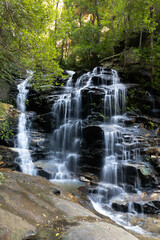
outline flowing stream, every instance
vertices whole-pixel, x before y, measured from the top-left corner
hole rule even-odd
[[[20,166],[22,172],[25,173],[32,175],[36,175],[36,170],[34,164],[33,165],[31,154],[29,149],[30,129],[30,125],[31,123],[27,114],[26,109],[26,102],[28,91],[27,86],[29,85],[29,81],[32,77],[33,76],[33,72],[32,71],[28,71],[28,77],[18,85],[18,90],[19,92],[17,98],[17,107],[20,112],[18,124],[18,129],[17,140],[15,146],[17,148],[19,155],[18,159],[17,160]]]

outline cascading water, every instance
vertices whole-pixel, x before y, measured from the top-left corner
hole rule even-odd
[[[130,176],[126,175],[126,170],[127,166],[133,166],[137,164],[140,160],[140,150],[138,146],[138,142],[136,138],[133,134],[133,131],[136,132],[136,129],[129,128],[127,129],[123,127],[123,122],[127,119],[124,113],[125,113],[126,89],[125,85],[120,83],[120,81],[116,71],[112,70],[112,76],[105,75],[106,73],[103,68],[98,69],[99,71],[97,73],[97,67],[94,71],[94,78],[98,78],[98,82],[99,88],[103,88],[105,92],[104,101],[104,123],[101,127],[104,133],[105,149],[105,153],[101,175],[101,181],[98,186],[90,189],[90,199],[95,209],[99,212],[109,217],[127,228],[134,229],[137,231],[141,232],[141,228],[137,227],[132,227],[128,222],[128,220],[124,221],[123,219],[124,215],[116,212],[113,210],[120,210],[121,204],[127,201],[125,208],[125,212],[135,213],[133,198],[140,195],[140,179],[138,173],[135,167],[135,176],[131,181],[129,180]],[[132,188],[132,190],[128,190],[127,188]],[[105,82],[106,78],[108,82]]]
[[[60,180],[65,179],[70,179],[71,176],[68,170],[69,168],[75,174],[77,162],[79,158],[79,150],[83,126],[85,121],[88,117],[83,110],[83,93],[86,89],[95,90],[100,90],[103,96],[104,122],[101,127],[104,132],[105,146],[106,152],[104,162],[104,166],[102,170],[102,181],[105,180],[110,183],[117,185],[117,172],[121,169],[120,177],[123,178],[122,168],[120,164],[118,166],[118,160],[121,160],[121,163],[131,161],[131,153],[125,141],[123,130],[126,133],[123,128],[119,125],[117,123],[125,118],[123,115],[125,108],[125,98],[126,88],[124,84],[121,84],[117,72],[114,70],[109,70],[99,67],[97,67],[91,72],[84,74],[75,81],[72,77],[75,72],[69,72],[70,76],[67,82],[63,92],[53,106],[53,116],[56,120],[56,128],[53,133],[52,142],[52,149],[50,157],[54,165],[54,172],[51,178]]]
[[[20,112],[18,124],[18,131],[16,145],[15,147],[17,148],[19,155],[19,156],[17,160],[20,165],[21,170],[24,174],[25,173],[32,175],[36,175],[36,170],[34,164],[33,164],[31,155],[29,149],[29,138],[30,138],[29,134],[30,122],[27,115],[26,110],[26,102],[28,91],[27,87],[30,79],[32,78],[33,74],[33,72],[32,71],[28,71],[28,76],[23,82],[18,85],[18,90],[19,92],[17,98],[17,107]]]
[[[68,170],[69,165],[71,168],[70,170],[74,172],[76,171],[76,163],[78,159],[80,136],[81,134],[82,122],[80,114],[81,105],[80,94],[79,90],[77,89],[74,90],[72,84],[72,76],[74,72],[68,70],[68,74],[70,74],[70,78],[68,80],[65,89],[64,87],[64,92],[53,106],[52,113],[53,111],[53,116],[56,120],[56,130],[53,131],[52,148],[53,148],[51,154],[52,158],[52,162],[54,162],[54,166],[56,170],[53,175],[52,175],[54,179],[58,180],[71,179],[71,176]]]
[[[123,101],[125,93],[124,85],[120,84],[117,76],[117,72],[113,70],[109,71],[109,76],[102,67],[99,72],[98,68],[95,68],[92,73],[90,72],[83,75],[74,82],[72,77],[75,72],[67,72],[71,75],[67,82],[66,87],[64,87],[64,92],[55,103],[53,106],[53,116],[56,120],[56,129],[54,130],[52,142],[52,150],[51,154],[54,167],[54,172],[52,175],[53,179],[57,179],[62,180],[71,178],[68,168],[75,174],[77,162],[79,158],[79,152],[80,142],[81,138],[84,119],[82,107],[82,97],[83,91],[88,88],[93,88],[99,89],[103,92],[104,98],[104,120],[107,116],[108,110],[114,116],[120,109],[119,105]],[[113,88],[113,84],[118,88],[115,89]],[[112,109],[112,105],[114,105],[114,110]]]
[[[130,216],[135,214],[138,205],[138,212],[142,212],[143,208],[143,203],[140,196],[141,192],[141,182],[140,178],[139,165],[141,161],[140,152],[140,143],[136,137],[139,133],[138,127],[126,127],[124,122],[132,120],[125,115],[126,86],[121,83],[117,71],[99,67],[97,67],[91,72],[86,73],[77,79],[72,71],[67,71],[70,76],[62,93],[61,91],[53,105],[52,109],[54,130],[51,136],[51,144],[50,151],[46,158],[37,162],[37,166],[43,167],[43,170],[50,174],[51,181],[68,182],[77,178],[81,174],[89,169],[92,174],[92,163],[86,163],[86,158],[91,152],[87,150],[88,145],[84,150],[88,153],[83,155],[83,144],[87,128],[94,129],[99,129],[103,136],[97,141],[104,142],[98,145],[103,150],[102,163],[96,165],[97,169],[93,169],[93,175],[98,170],[99,179],[98,183],[89,187],[89,198],[97,211],[109,217],[119,224],[124,226],[128,229],[135,230],[140,233],[142,229],[138,226],[133,227],[129,222]],[[19,93],[17,99],[17,105],[20,112],[18,128],[17,143],[16,147],[18,148],[20,165],[23,172],[35,175],[36,171],[31,156],[29,149],[30,136],[29,127],[29,121],[25,103],[28,92],[27,87],[29,79],[33,76],[30,75],[25,81],[18,85]],[[100,162],[101,158],[97,153],[95,161]],[[81,165],[82,161],[85,165],[90,164],[91,168],[87,168]]]
[[[139,195],[140,182],[137,170],[135,170],[135,177],[129,181],[126,177],[126,172],[127,166],[132,166],[138,163],[140,159],[138,144],[137,140],[133,133],[136,132],[136,129],[127,129],[123,127],[123,123],[127,118],[124,114],[125,112],[126,88],[124,84],[120,83],[120,80],[116,71],[98,67],[91,72],[84,74],[75,81],[71,72],[63,93],[55,103],[53,106],[53,115],[56,120],[56,128],[53,133],[52,151],[51,154],[54,165],[54,172],[52,176],[54,180],[69,180],[75,175],[80,152],[81,141],[83,128],[89,120],[89,106],[84,106],[92,103],[92,92],[99,91],[103,96],[100,105],[103,105],[103,124],[99,124],[104,133],[105,149],[105,154],[103,162],[103,166],[101,172],[100,182],[98,186],[90,190],[90,198],[96,210],[103,212],[104,210],[106,216],[116,216],[116,222],[117,220],[117,214],[114,210],[121,199],[121,202],[127,200],[128,202],[126,207],[128,212],[133,213],[135,212],[134,205],[132,201],[132,196]],[[90,91],[91,95],[87,95],[88,102],[85,103],[84,96],[85,91]],[[119,223],[128,226],[121,218],[118,219]],[[131,188],[131,194],[129,194],[128,188]],[[86,108],[87,113],[83,110]]]

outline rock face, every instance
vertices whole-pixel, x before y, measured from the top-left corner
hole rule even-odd
[[[94,173],[96,172],[96,169],[100,169],[97,171],[99,172],[103,164],[104,152],[105,152],[104,147],[104,134],[102,130],[99,126],[90,126],[83,129],[83,140],[81,144],[81,156],[80,160],[78,164],[81,166],[82,166],[82,171],[88,170],[89,172]]]
[[[83,106],[82,111],[82,115],[83,119],[84,119],[91,115],[92,120],[94,118],[93,116],[97,114],[97,118],[98,118],[98,115],[100,118],[100,112],[102,115],[103,111],[103,107],[104,91],[100,89],[89,88],[89,87],[81,91],[82,97],[82,104]]]
[[[31,239],[38,240],[64,239],[72,240],[70,239],[79,240],[83,239],[90,240],[104,239],[131,240],[136,240],[137,238],[118,227],[106,222],[106,220],[102,219],[80,205],[78,203],[71,200],[71,195],[64,194],[62,190],[58,196],[54,193],[55,187],[53,184],[41,177],[32,177],[28,175],[14,172],[10,173],[3,173],[4,177],[4,181],[0,186],[0,216],[1,214],[0,223],[0,239],[21,240],[27,240]]]

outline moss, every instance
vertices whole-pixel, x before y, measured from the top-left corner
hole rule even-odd
[[[4,182],[4,178],[3,173],[0,172],[0,183],[3,183]]]
[[[2,119],[5,115],[5,113],[4,104],[0,102],[0,119]]]
[[[12,105],[0,102],[0,121],[2,121],[6,120],[7,116],[10,116],[11,112],[11,111],[13,108],[13,106]]]
[[[12,129],[12,125],[13,125],[18,116],[18,112],[14,109],[12,105],[7,104],[0,102],[0,139],[3,140],[11,138],[13,135]]]
[[[148,92],[143,89],[137,89],[137,87],[136,87],[129,89],[127,92],[127,103],[126,101],[127,108],[126,106],[127,111],[135,111],[140,114],[141,113],[146,113],[150,112],[151,108],[151,104],[148,98]]]
[[[148,168],[142,166],[140,169],[141,173],[145,176],[148,176],[152,174],[152,171]]]

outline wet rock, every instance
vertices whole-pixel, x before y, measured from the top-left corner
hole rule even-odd
[[[86,173],[83,173],[82,177],[83,177],[87,179],[92,182],[94,181],[98,181],[98,177],[94,174],[89,172],[84,172]]]
[[[102,89],[92,88],[86,88],[81,91],[82,103],[83,107],[82,112],[82,116],[83,118],[87,118],[88,115],[92,115],[94,111],[95,112],[98,112],[99,114],[104,112],[104,108],[103,103],[105,93],[104,92]]]
[[[134,207],[137,212],[143,212],[142,211],[142,209],[145,214],[159,214],[160,212],[160,201],[152,201],[148,202],[144,204],[140,205],[142,204],[134,203]],[[140,210],[141,208],[141,211]]]
[[[38,175],[45,178],[49,180],[50,178],[51,180],[52,175],[44,170],[40,168],[38,168],[37,171]]]
[[[83,129],[83,140],[81,144],[81,155],[79,163],[80,166],[84,166],[87,165],[95,167],[100,167],[103,165],[104,149],[104,134],[102,130],[99,126],[90,126]],[[92,171],[91,172],[92,174]]]
[[[126,164],[121,166],[120,166],[118,170],[118,176],[119,182],[121,182],[129,184],[133,186],[135,186],[138,184],[140,184],[140,187],[151,187],[156,186],[158,182],[157,183],[157,178],[155,174],[152,169],[145,166],[145,165]]]
[[[73,79],[72,77],[74,84],[76,81],[76,80],[84,74],[86,74],[84,72],[80,71],[75,71],[77,72],[73,75]],[[87,79],[87,76],[86,77]]]
[[[49,133],[54,130],[56,126],[56,122],[53,116],[52,112],[47,112],[49,113],[45,113],[40,115],[36,115],[34,119],[34,123],[33,124],[34,126],[37,125],[37,128],[41,128],[45,130],[45,132]]]
[[[99,76],[94,76],[93,78],[92,76],[92,81],[94,86],[105,85],[112,85],[113,83],[112,77],[110,77],[103,79]]]
[[[63,87],[57,86],[58,87],[54,86],[53,88],[53,85],[50,89],[38,90],[36,91],[30,88],[29,95],[28,93],[28,98],[27,109],[31,111],[35,111],[38,114],[45,114],[51,111],[53,104],[58,98],[59,94],[63,91]]]
[[[123,184],[121,185],[124,190],[128,193],[137,193],[137,191],[134,186],[127,184]]]
[[[121,204],[114,202],[113,204],[112,202],[112,207],[115,211],[124,212],[128,212],[128,205],[124,203],[122,204],[121,202]]]
[[[128,126],[132,126],[135,122],[137,120],[133,119],[128,119],[130,120],[124,120],[124,123],[126,127]]]
[[[101,146],[101,144],[104,139],[104,134],[102,129],[100,128],[102,127],[96,126],[90,126],[83,129],[83,144],[91,145],[93,144],[99,146]]]
[[[160,156],[152,155],[151,156],[150,161],[155,167],[159,172],[160,169]]]
[[[98,66],[96,67],[95,67],[93,71],[94,73],[94,74],[98,75],[99,74],[112,75],[113,74],[111,68],[104,67]]]

